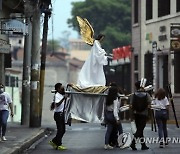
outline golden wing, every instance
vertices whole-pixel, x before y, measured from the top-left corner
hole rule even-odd
[[[86,43],[90,45],[93,45],[94,40],[93,35],[94,37],[94,31],[91,25],[86,18],[82,19],[81,17],[77,16],[77,20],[79,24],[80,29],[80,33],[82,38],[85,42]]]

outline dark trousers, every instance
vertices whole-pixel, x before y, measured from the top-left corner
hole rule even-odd
[[[118,136],[122,134],[123,132],[122,125],[120,122],[119,124],[115,124],[115,128],[114,126],[110,136],[110,140],[109,141],[110,145],[114,146],[118,145]]]
[[[54,115],[54,120],[56,121],[57,131],[56,135],[52,140],[52,142],[56,144],[58,146],[62,145],[62,139],[65,132],[65,122],[64,113],[60,112],[55,112]]]
[[[9,111],[5,110],[1,110],[0,113],[0,137],[3,136],[5,136],[7,124],[8,117],[9,115]]]
[[[145,139],[143,139],[144,137],[144,132],[143,134],[144,130],[144,129],[146,125],[147,120],[147,116],[138,114],[136,114],[134,115],[135,119],[136,128],[137,128],[135,135],[134,133],[134,138],[138,139],[139,138],[143,140]],[[133,139],[132,144],[132,146],[136,147],[135,146],[135,139]],[[142,147],[145,146],[146,146],[144,142],[142,142]]]
[[[155,116],[158,128],[158,133],[160,141],[164,141],[162,140],[163,138],[165,142],[166,140],[168,135],[167,130],[167,123],[168,115],[167,110],[159,110],[155,112]]]
[[[110,144],[117,145],[118,132],[120,136],[121,133],[122,134],[123,131],[121,123],[117,124],[116,120],[114,116],[113,111],[105,111],[105,119],[107,126],[107,130],[105,136],[105,144]]]

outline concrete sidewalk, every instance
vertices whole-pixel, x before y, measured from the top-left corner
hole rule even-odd
[[[48,131],[47,129],[41,128],[30,128],[27,126],[23,126],[19,124],[21,123],[8,123],[6,134],[7,141],[0,141],[0,154],[17,154],[21,153],[35,142],[44,136],[45,136]]]

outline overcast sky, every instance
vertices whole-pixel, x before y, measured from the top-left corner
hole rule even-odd
[[[53,36],[55,38],[53,39],[57,39],[62,37],[62,32],[65,31],[70,31],[71,35],[70,34],[70,38],[77,38],[78,35],[76,31],[74,31],[70,28],[68,28],[67,19],[71,17],[71,11],[72,7],[71,2],[83,1],[85,0],[52,0],[52,5],[53,11],[52,9],[53,14],[52,16],[49,20],[49,24],[48,39],[52,39]],[[53,29],[52,27],[53,24]],[[52,34],[53,31],[53,35]]]

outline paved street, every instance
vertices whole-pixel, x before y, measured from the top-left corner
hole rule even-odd
[[[80,123],[82,124],[72,124],[72,126],[71,127],[67,126],[67,130],[63,140],[63,145],[67,146],[68,150],[62,152],[65,154],[91,154],[110,153],[114,153],[112,154],[121,153],[143,153],[154,154],[169,153],[178,154],[180,150],[180,143],[170,143],[168,147],[162,149],[158,148],[159,144],[153,143],[155,144],[149,144],[147,145],[151,148],[150,149],[146,151],[142,151],[141,152],[139,144],[138,147],[137,145],[138,151],[133,151],[129,148],[125,149],[122,149],[116,148],[112,150],[105,150],[103,149],[104,143],[104,136],[106,128],[101,126],[99,125],[101,124],[84,124]],[[24,153],[33,154],[37,154],[41,153],[46,154],[59,153],[60,151],[52,149],[52,148],[49,144],[48,146],[48,142],[55,134],[54,133],[49,136],[44,138],[45,139],[36,146],[32,146],[30,150]],[[180,132],[179,134],[180,129],[178,129],[173,125],[169,125],[168,127],[169,137],[173,137],[180,138]],[[149,124],[146,128],[145,132],[145,136],[150,137],[157,137],[157,132],[152,132]],[[130,132],[130,124],[125,123],[123,126],[124,132]]]

